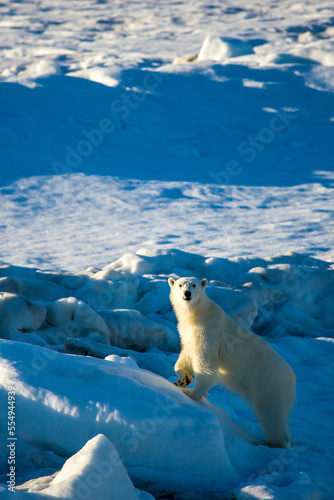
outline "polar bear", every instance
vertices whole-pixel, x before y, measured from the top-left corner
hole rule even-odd
[[[179,380],[174,384],[181,387],[185,394],[195,400],[208,396],[208,389],[220,381],[230,390],[241,395],[250,403],[266,434],[267,440],[260,443],[273,447],[288,447],[290,443],[290,431],[288,423],[289,413],[295,398],[295,376],[293,370],[277,352],[263,339],[238,324],[224,313],[221,307],[207,296],[205,289],[208,283],[207,279],[185,278],[177,279],[169,278],[170,292],[170,299],[178,321],[178,327],[182,348],[174,370]],[[195,389],[184,388],[192,382],[195,375]]]

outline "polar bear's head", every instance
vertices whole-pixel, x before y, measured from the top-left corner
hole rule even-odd
[[[190,306],[195,306],[198,302],[203,296],[203,292],[208,283],[207,279],[198,280],[198,279],[191,277],[187,277],[176,280],[170,277],[168,281],[171,289],[170,297],[172,302],[173,306],[181,305],[182,304]]]

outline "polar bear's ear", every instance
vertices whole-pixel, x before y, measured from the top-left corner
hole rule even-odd
[[[175,282],[175,281],[171,276],[168,280],[168,283],[171,288],[172,288]]]
[[[203,288],[204,288],[208,285],[208,281],[205,277],[205,279],[202,279],[201,282]]]

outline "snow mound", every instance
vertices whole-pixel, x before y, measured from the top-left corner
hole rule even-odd
[[[244,459],[235,459],[235,449],[246,458],[251,451],[254,458],[261,451],[251,446],[225,413],[206,402],[196,403],[188,398],[170,382],[150,372],[142,370],[132,362],[122,362],[118,356],[105,360],[59,353],[44,348],[11,341],[0,340],[1,407],[5,408],[8,385],[15,386],[17,411],[16,425],[17,449],[21,450],[17,458],[17,470],[28,471],[33,467],[30,450],[34,450],[35,458],[48,467],[55,466],[55,459],[47,459],[47,452],[64,457],[69,457],[78,452],[92,436],[103,434],[107,437],[97,439],[85,447],[79,455],[68,463],[49,486],[56,497],[59,489],[69,495],[79,480],[81,473],[85,476],[94,470],[96,458],[102,461],[107,454],[114,453],[110,438],[117,451],[116,460],[120,457],[135,485],[143,489],[154,482],[155,486],[175,491],[184,491],[191,487],[194,491],[221,491],[236,484],[238,477],[238,469],[244,469]],[[6,421],[3,417],[1,421],[1,445],[5,444],[6,438],[5,427]],[[2,458],[1,471],[6,470],[6,456]],[[73,470],[73,476],[69,477],[68,470]]]
[[[46,317],[46,308],[42,307],[23,297],[10,293],[2,293],[0,296],[0,313],[1,317],[0,334],[3,338],[13,339],[18,338],[21,332],[38,330],[40,328]]]
[[[134,487],[122,462],[112,442],[103,435],[99,434],[87,442],[81,450],[66,461],[63,467],[55,476],[51,481],[49,477],[33,480],[26,484],[21,486],[18,490],[32,492],[42,492],[43,495],[48,495],[53,497],[70,499],[79,498],[88,500],[97,498],[100,500],[121,500],[119,499],[135,500],[144,499],[149,500],[154,498],[149,494],[141,492],[139,495]]]
[[[239,39],[233,38],[224,37],[220,38],[211,36],[210,35],[205,38],[197,58],[198,61],[209,60],[218,61],[218,62],[227,60],[227,59],[245,55],[253,54],[254,50],[249,43]]]
[[[298,44],[292,51],[294,55],[309,59],[323,66],[334,66],[334,41],[326,40],[315,40],[310,43],[304,44]]]

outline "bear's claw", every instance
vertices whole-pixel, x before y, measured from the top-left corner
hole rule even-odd
[[[175,382],[174,383],[175,386],[182,387],[186,387],[191,384],[191,380],[186,374],[186,376],[181,379],[180,379]]]

